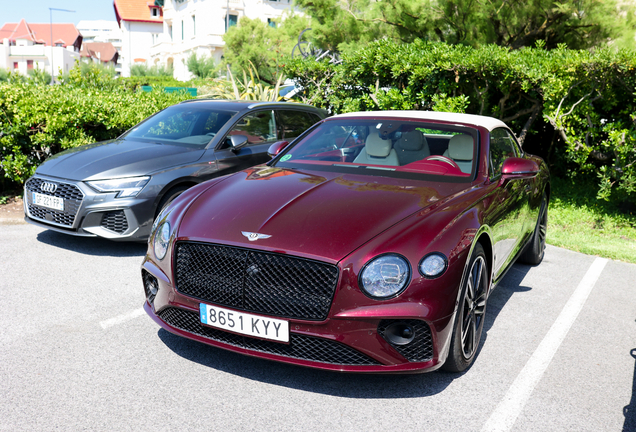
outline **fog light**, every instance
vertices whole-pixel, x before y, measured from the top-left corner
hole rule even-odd
[[[156,278],[148,272],[144,270],[142,275],[146,297],[149,303],[153,302],[158,292],[158,282]]]
[[[412,342],[415,336],[415,331],[409,324],[401,322],[397,322],[390,325],[384,330],[384,336],[389,343],[396,345],[406,345]]]

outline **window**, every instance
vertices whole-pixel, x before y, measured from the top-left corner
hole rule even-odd
[[[34,61],[32,60],[27,60],[27,70],[32,70],[34,67]]]
[[[129,131],[126,135],[137,139],[154,143],[168,142],[173,145],[179,145],[201,147],[205,147],[222,127],[230,120],[234,113],[226,111],[215,111],[208,109],[195,107],[190,104],[173,106],[150,118]]]
[[[275,28],[277,27],[277,23],[273,20],[270,18],[267,19],[268,26],[273,27],[271,28]]]
[[[184,26],[185,22],[183,21],[181,21],[181,40],[184,40]]]
[[[278,139],[290,141],[292,139],[297,137],[319,120],[317,117],[312,118],[306,113],[297,111],[285,110],[277,110],[278,118],[277,116],[278,130]]]
[[[490,160],[492,173],[491,178],[498,176],[501,172],[501,167],[506,158],[518,156],[519,150],[515,140],[506,129],[499,128],[492,131],[490,135]]]
[[[151,8],[151,15],[154,17],[160,16],[159,9],[157,8]]]
[[[170,40],[171,42],[173,39],[173,28],[171,24],[168,28],[168,32]]]
[[[13,69],[18,69],[18,62],[13,62]]]
[[[193,29],[192,33],[193,37],[196,36],[196,22],[195,15],[192,15],[192,29]]]
[[[239,16],[230,14],[231,15],[227,16],[225,32],[226,31],[227,33],[228,29],[228,25],[229,23],[229,27],[236,26],[237,26],[238,18],[238,17]]]
[[[249,144],[254,144],[263,143],[277,140],[276,127],[273,111],[269,110],[267,111],[262,111],[250,114],[242,118],[232,129],[228,135],[242,135],[247,136]]]

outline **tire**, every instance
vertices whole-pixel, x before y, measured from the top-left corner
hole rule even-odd
[[[449,353],[442,369],[451,372],[462,372],[471,366],[478,350],[484,323],[489,285],[488,267],[485,253],[483,247],[478,243],[475,247],[469,261],[468,272],[462,286],[461,294],[452,335]]]
[[[176,186],[168,191],[162,198],[157,207],[155,214],[155,220],[161,212],[165,208],[176,198],[182,193],[190,187],[186,186]]]
[[[544,256],[546,241],[547,230],[548,204],[545,192],[543,195],[538,218],[532,237],[526,248],[520,257],[521,262],[532,265],[537,265],[541,263]]]

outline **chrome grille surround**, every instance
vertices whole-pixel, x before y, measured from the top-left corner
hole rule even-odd
[[[79,187],[73,184],[59,181],[47,180],[37,177],[33,177],[25,183],[25,195],[28,213],[30,217],[45,223],[60,226],[66,228],[73,228],[75,220],[84,198],[84,194]],[[33,204],[33,192],[64,199],[64,211],[60,211],[43,207],[37,206]],[[41,188],[43,184],[52,185],[56,185],[56,187],[47,187]]]

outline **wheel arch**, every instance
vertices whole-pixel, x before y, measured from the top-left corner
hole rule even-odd
[[[187,189],[197,185],[200,183],[193,180],[187,179],[179,179],[166,185],[162,190],[157,196],[154,202],[153,207],[153,213],[155,218],[160,204],[164,198],[168,194],[173,190],[177,188],[185,187]]]

